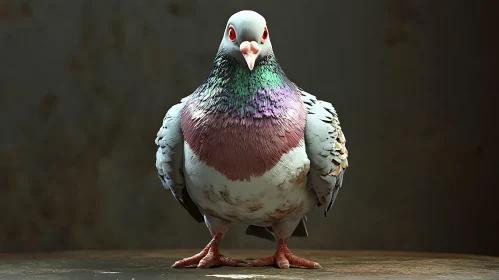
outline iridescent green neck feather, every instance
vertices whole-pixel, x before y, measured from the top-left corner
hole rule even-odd
[[[208,111],[223,113],[234,113],[241,117],[254,117],[258,118],[266,116],[275,116],[275,114],[282,111],[286,106],[287,100],[299,95],[299,90],[286,76],[273,55],[273,54],[268,55],[256,64],[252,72],[245,65],[241,65],[232,57],[220,51],[217,55],[210,73],[204,83],[196,90],[195,95],[199,101],[198,106],[200,106]]]

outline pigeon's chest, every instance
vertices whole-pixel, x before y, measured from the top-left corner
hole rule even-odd
[[[248,181],[252,177],[259,177],[274,167],[281,159],[283,155],[298,147],[304,140],[304,133],[306,113],[302,103],[297,103],[275,117],[263,117],[257,118],[247,117],[241,118],[230,114],[216,113],[207,113],[194,104],[187,104],[182,113],[182,130],[185,141],[200,161],[213,168],[232,181]]]

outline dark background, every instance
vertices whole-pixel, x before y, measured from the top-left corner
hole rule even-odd
[[[326,220],[319,209],[309,214],[309,238],[293,240],[291,248],[413,250],[499,255],[498,146],[497,106],[499,57],[497,36],[499,1],[381,1],[250,1],[84,0],[0,1],[0,252],[25,252],[75,249],[202,248],[210,238],[204,224],[197,224],[162,186],[156,174],[154,138],[166,111],[200,84],[208,73],[229,16],[242,9],[254,9],[266,16],[276,56],[289,77],[307,91],[333,103],[340,116],[350,154],[350,167],[336,203]],[[222,247],[251,248],[273,248],[275,244],[244,235],[243,226],[236,226],[227,235]]]

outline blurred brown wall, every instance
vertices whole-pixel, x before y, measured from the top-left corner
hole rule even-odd
[[[498,235],[499,221],[497,159],[498,125],[497,110],[499,46],[495,32],[499,8],[498,1],[387,1],[297,1],[177,1],[155,0],[144,1],[52,0],[42,1],[0,0],[0,252],[15,252],[72,249],[142,248],[202,248],[210,237],[204,225],[196,223],[161,185],[156,175],[154,138],[166,110],[196,88],[208,73],[228,17],[240,9],[254,9],[266,17],[277,57],[289,77],[305,90],[333,103],[340,115],[350,153],[350,168],[336,203],[326,220],[318,209],[309,215],[309,238],[293,240],[293,247],[331,249],[372,249],[458,252],[499,255]],[[226,238],[222,246],[272,248],[274,244],[244,235],[244,226],[235,226]]]

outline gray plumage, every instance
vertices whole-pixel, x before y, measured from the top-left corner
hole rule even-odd
[[[158,171],[158,175],[164,187],[170,190],[175,198],[189,213],[197,222],[204,222],[204,218],[199,209],[191,199],[185,187],[185,182],[183,170],[184,140],[181,127],[180,113],[189,97],[185,97],[180,103],[173,106],[168,110],[163,120],[162,126],[159,130],[156,137],[155,142],[158,147],[156,155],[156,166]]]
[[[302,98],[307,110],[307,120],[305,130],[305,139],[307,154],[310,161],[310,168],[307,185],[315,191],[319,202],[317,206],[326,204],[325,216],[330,209],[334,202],[340,188],[341,188],[345,171],[348,166],[348,152],[345,145],[346,141],[340,126],[337,114],[334,108],[330,103],[318,100],[311,94],[302,91]],[[204,222],[203,215],[190,197],[185,186],[183,171],[183,145],[184,139],[182,133],[180,119],[180,113],[185,103],[190,97],[186,97],[179,103],[170,108],[166,114],[162,126],[158,132],[155,142],[158,146],[156,157],[156,166],[158,170],[158,174],[165,188],[170,190],[175,198],[189,213],[197,222]],[[271,227],[252,226],[247,227],[246,234],[269,240],[276,240]],[[292,236],[308,236],[305,216],[299,223]]]
[[[319,206],[327,202],[327,207],[324,214],[326,215],[332,206],[336,198],[338,192],[342,185],[344,173],[348,166],[348,152],[346,148],[346,140],[341,129],[337,114],[334,108],[330,103],[316,99],[316,97],[306,92],[302,91],[302,98],[308,111],[306,124],[305,139],[307,154],[310,160],[310,169],[307,182],[308,186],[314,189],[319,200]]]

